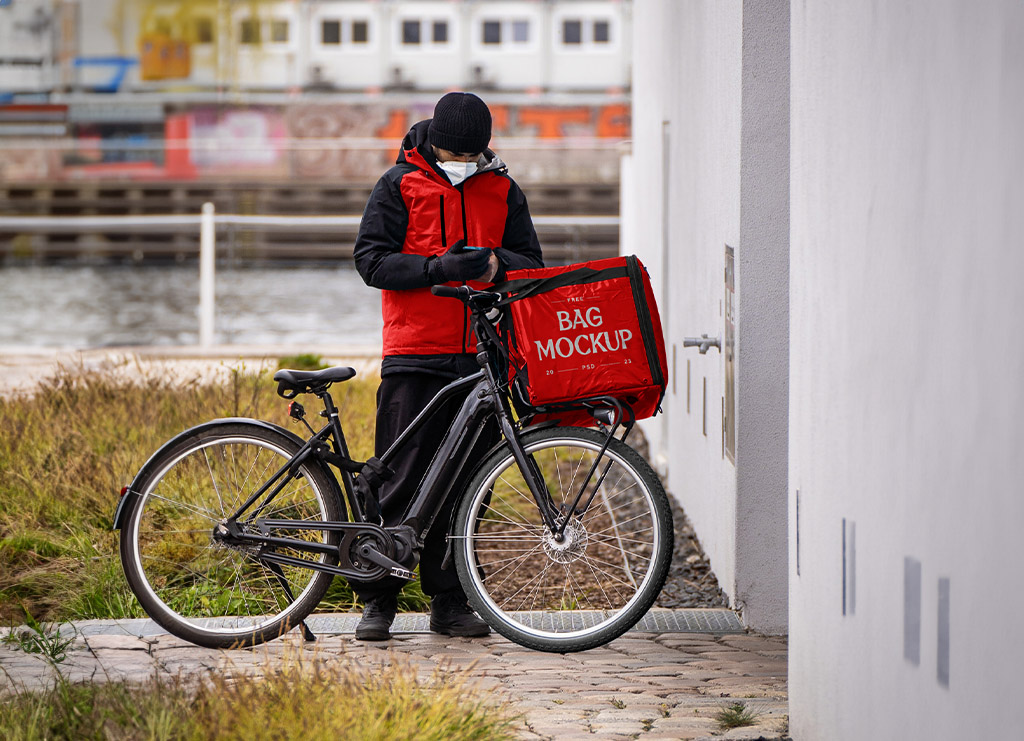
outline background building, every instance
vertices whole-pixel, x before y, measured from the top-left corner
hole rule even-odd
[[[0,6],[0,210],[15,216],[194,214],[208,200],[222,213],[349,216],[356,220],[378,175],[394,162],[399,142],[414,122],[430,116],[437,98],[448,89],[470,89],[482,95],[494,113],[493,144],[527,192],[534,214],[567,218],[542,235],[552,254],[563,258],[612,253],[617,247],[620,144],[630,136],[632,4],[629,0],[294,0],[15,0]],[[31,234],[0,230],[0,259],[58,259],[76,255],[183,259],[196,250],[193,231],[168,234],[102,232],[78,235],[37,230]],[[355,228],[342,232],[269,235],[252,230],[244,240],[245,255],[346,257]]]
[[[980,2],[794,3],[760,0],[679,3],[639,0],[636,11],[634,151],[626,171],[625,245],[658,269],[676,378],[666,415],[648,428],[725,590],[754,628],[782,630],[788,594],[790,726],[794,739],[952,739],[1010,737],[1019,725],[1011,698],[1024,654],[1017,636],[1024,599],[1015,542],[1023,511],[1024,395],[1017,380],[1024,369],[1024,294],[1013,280],[1024,268],[1024,138],[1024,6],[1014,0]],[[684,336],[705,333],[723,336],[723,354],[682,348]]]
[[[64,91],[184,92],[210,90],[253,91],[349,91],[479,89],[541,92],[602,92],[629,86],[633,3],[627,0],[463,0],[104,0],[14,0],[0,7],[0,92],[21,93]]]

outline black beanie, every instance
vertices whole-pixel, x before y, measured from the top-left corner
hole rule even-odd
[[[491,137],[491,115],[487,106],[479,97],[470,93],[452,92],[443,96],[435,106],[433,118],[428,128],[428,140],[431,145],[456,153],[471,154],[482,152],[486,149]]]

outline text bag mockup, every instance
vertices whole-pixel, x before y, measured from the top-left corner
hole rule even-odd
[[[647,271],[635,256],[605,259],[558,267],[509,271],[506,282],[493,289],[509,295],[502,303],[506,305],[510,376],[528,403],[542,412],[549,406],[559,406],[601,396],[612,396],[629,405],[637,420],[652,416],[657,411],[667,385],[667,364],[660,318]],[[585,415],[573,414],[562,423],[586,424]]]

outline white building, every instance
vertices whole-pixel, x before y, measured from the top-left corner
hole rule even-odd
[[[1024,269],[1024,7],[1018,0],[847,2],[637,0],[635,11],[634,141],[625,184],[625,250],[640,253],[659,283],[675,377],[666,416],[648,425],[673,490],[683,500],[722,584],[751,627],[772,632],[786,628],[788,603],[790,732],[798,740],[1014,738],[1020,733],[1013,700],[1024,655],[1018,635],[1024,599],[1015,534],[1024,518],[1024,394],[1018,381],[1024,371],[1024,293],[1013,281]],[[703,356],[683,347],[684,336],[726,334],[730,316],[735,324],[734,365],[715,349]],[[734,295],[724,285],[726,244],[735,251]],[[729,456],[730,430],[735,430],[735,459]]]
[[[0,6],[0,93],[31,93],[63,88],[110,90],[115,79],[121,91],[151,92],[221,89],[264,91],[347,91],[480,89],[537,93],[594,92],[627,88],[631,78],[632,0],[213,0],[203,3],[180,0],[21,0]]]

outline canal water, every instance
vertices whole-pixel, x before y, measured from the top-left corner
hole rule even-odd
[[[0,346],[79,349],[133,345],[189,345],[198,343],[199,276],[197,262],[180,264],[116,265],[17,265],[0,267]],[[379,344],[381,334],[380,291],[366,286],[350,265],[284,266],[269,264],[250,267],[216,267],[215,343],[313,345]]]

